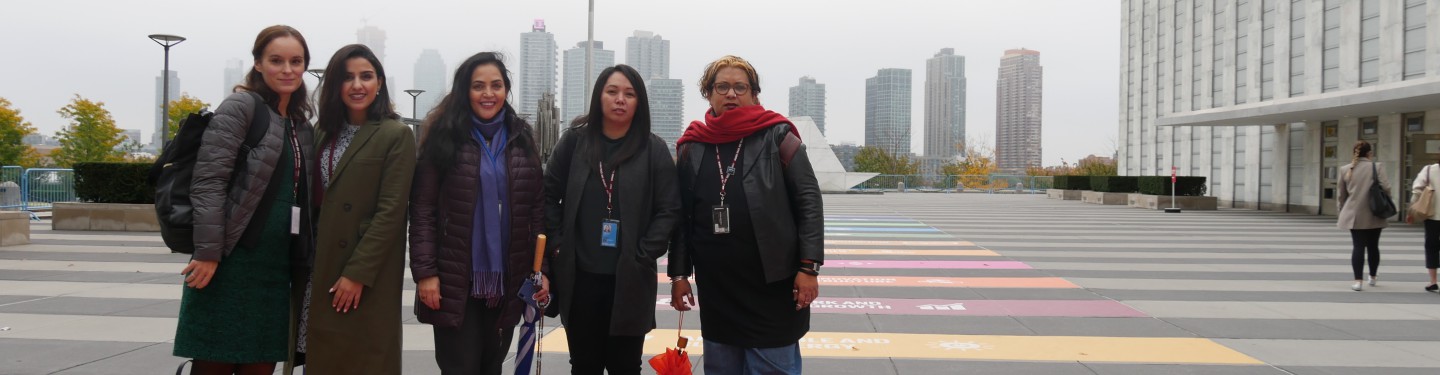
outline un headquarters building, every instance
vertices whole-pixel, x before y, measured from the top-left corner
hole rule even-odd
[[[1352,160],[1352,148],[1358,139],[1375,144],[1377,157],[1399,205],[1409,204],[1409,185],[1423,166],[1440,162],[1440,0],[1122,0],[1118,168],[1122,175],[1169,175],[1173,165],[1180,175],[1207,176],[1208,194],[1218,198],[1220,206],[1331,215],[1336,214],[1337,169]]]

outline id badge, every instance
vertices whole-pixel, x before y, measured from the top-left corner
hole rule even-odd
[[[610,219],[606,219],[602,221],[602,228],[600,240],[600,245],[603,247],[609,247],[613,248],[617,246],[620,228],[618,220]]]
[[[290,234],[295,235],[300,235],[301,219],[301,208],[297,206],[292,206],[291,214],[290,217],[291,221],[290,228]]]
[[[712,208],[712,221],[715,234],[727,234],[731,232],[728,207],[723,205],[717,205]]]

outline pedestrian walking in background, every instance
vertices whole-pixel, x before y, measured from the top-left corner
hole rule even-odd
[[[1382,168],[1372,160],[1374,153],[1372,145],[1363,139],[1354,144],[1352,162],[1339,168],[1340,179],[1338,185],[1336,202],[1339,206],[1339,213],[1336,226],[1350,231],[1353,247],[1351,262],[1354,278],[1351,290],[1362,291],[1365,279],[1362,268],[1367,261],[1369,265],[1368,284],[1373,287],[1377,285],[1376,277],[1380,261],[1380,255],[1378,244],[1382,230],[1388,226],[1388,217],[1378,217],[1370,207],[1372,186],[1378,182],[1385,191],[1389,190]]]

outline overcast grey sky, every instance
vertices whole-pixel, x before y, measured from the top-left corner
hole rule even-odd
[[[864,81],[882,68],[912,69],[912,150],[922,151],[925,61],[946,46],[965,56],[968,85],[967,130],[971,137],[994,141],[996,71],[1004,50],[1022,47],[1039,51],[1044,72],[1044,164],[1049,165],[1113,151],[1117,130],[1120,2],[1111,0],[891,0],[887,1],[745,0],[699,2],[682,0],[596,1],[595,36],[624,63],[624,40],[636,30],[652,31],[671,41],[671,77],[684,80],[686,119],[699,118],[707,106],[695,85],[705,63],[728,53],[749,59],[761,73],[761,104],[783,114],[788,112],[788,89],[806,74],[827,85],[827,135],[830,143],[864,142]],[[5,21],[0,23],[0,96],[8,99],[44,134],[51,135],[66,123],[56,112],[76,94],[104,102],[122,129],[141,129],[148,140],[154,126],[154,81],[162,69],[163,51],[145,35],[164,32],[190,38],[171,50],[171,65],[182,81],[181,90],[216,105],[221,98],[224,64],[230,58],[246,59],[255,34],[266,25],[291,24],[306,35],[313,57],[310,68],[322,68],[337,47],[356,42],[356,30],[366,23],[387,31],[386,68],[397,91],[411,87],[410,75],[421,49],[439,49],[449,69],[476,51],[497,50],[509,54],[512,70],[518,69],[519,39],[535,19],[544,19],[562,51],[586,39],[587,1],[283,1],[253,0],[237,2],[48,0],[7,3]],[[397,111],[410,114],[410,98],[400,92]]]

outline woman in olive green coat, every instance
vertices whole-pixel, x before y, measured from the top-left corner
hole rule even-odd
[[[307,320],[301,327],[301,348],[305,353],[306,374],[400,374],[401,361],[401,298],[403,282],[408,200],[416,157],[415,140],[411,129],[398,121],[391,104],[383,68],[373,52],[363,45],[355,44],[340,48],[329,63],[320,95],[317,145],[322,191],[317,227],[316,254],[304,309]]]

